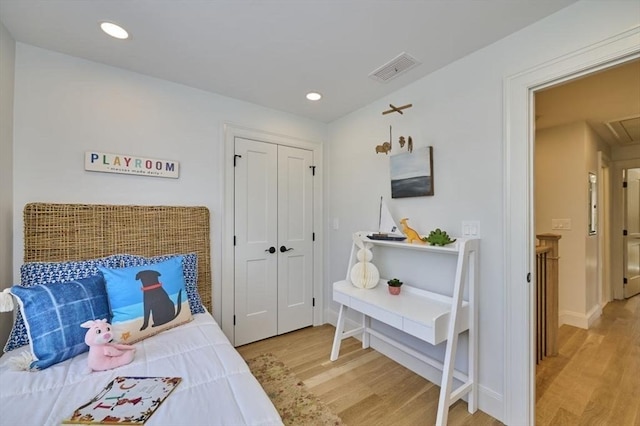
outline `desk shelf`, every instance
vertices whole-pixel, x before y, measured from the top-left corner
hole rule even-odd
[[[449,407],[464,395],[468,393],[468,409],[472,414],[477,408],[477,310],[475,296],[479,240],[459,238],[456,242],[444,247],[380,240],[366,240],[374,245],[402,249],[422,251],[426,257],[432,253],[450,254],[457,256],[456,276],[452,278],[453,296],[448,296],[403,284],[401,295],[389,295],[385,278],[381,279],[378,285],[372,289],[356,288],[350,281],[350,272],[355,262],[355,254],[358,249],[353,243],[346,279],[333,283],[333,300],[341,304],[330,358],[333,362],[338,358],[341,340],[361,334],[363,347],[368,348],[371,334],[443,372],[436,425],[446,425]],[[443,363],[417,351],[371,328],[372,318],[420,339],[432,345],[446,344],[445,358]],[[454,370],[454,364],[459,334],[468,331],[469,337],[468,375]],[[347,308],[362,313],[362,325],[356,329],[345,331],[344,326]],[[452,390],[453,377],[462,381],[462,385]],[[469,284],[467,301],[463,299],[465,283]]]

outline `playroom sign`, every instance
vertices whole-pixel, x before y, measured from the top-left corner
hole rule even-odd
[[[136,175],[145,176],[171,178],[179,178],[179,162],[170,160],[166,160],[143,157],[136,157],[131,155],[106,153],[91,151],[85,152],[85,170],[90,171]]]

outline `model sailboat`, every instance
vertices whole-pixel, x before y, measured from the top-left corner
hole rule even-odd
[[[386,204],[381,196],[380,202],[379,221],[379,228],[377,233],[373,233],[367,236],[369,239],[380,240],[401,241],[406,239],[405,235],[402,233],[392,217]]]

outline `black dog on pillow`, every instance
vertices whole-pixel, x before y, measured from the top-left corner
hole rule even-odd
[[[153,327],[159,326],[170,322],[180,314],[182,303],[181,305],[182,288],[179,292],[177,302],[177,312],[173,303],[157,278],[161,275],[158,271],[152,270],[144,270],[136,273],[136,280],[141,280],[142,284],[144,312],[144,320],[141,331],[148,327],[150,315],[153,315]]]

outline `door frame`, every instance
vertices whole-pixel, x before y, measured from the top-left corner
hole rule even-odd
[[[505,320],[504,373],[504,414],[503,419],[506,424],[535,424],[535,331],[534,286],[527,283],[527,275],[534,284],[536,279],[529,274],[535,273],[535,235],[532,209],[534,205],[533,198],[534,101],[535,91],[640,57],[640,46],[638,42],[639,26],[619,34],[511,76],[504,78],[504,157],[503,162],[504,192],[504,265],[505,293],[504,304]]]
[[[597,195],[598,215],[597,223],[598,229],[598,302],[600,307],[602,308],[613,299],[611,272],[611,214],[612,210],[611,195],[611,161],[609,156],[602,151],[598,151],[598,191]]]
[[[234,169],[233,162],[235,137],[239,137],[256,141],[305,149],[313,151],[316,178],[313,181],[313,231],[315,235],[315,240],[313,266],[313,296],[316,300],[313,315],[313,326],[324,324],[323,274],[324,233],[322,224],[323,210],[323,144],[292,137],[224,123],[224,148],[223,152],[224,172],[224,199],[222,211],[221,248],[221,327],[224,333],[234,346],[234,326],[233,322],[234,312],[234,247],[233,243],[234,229]]]

